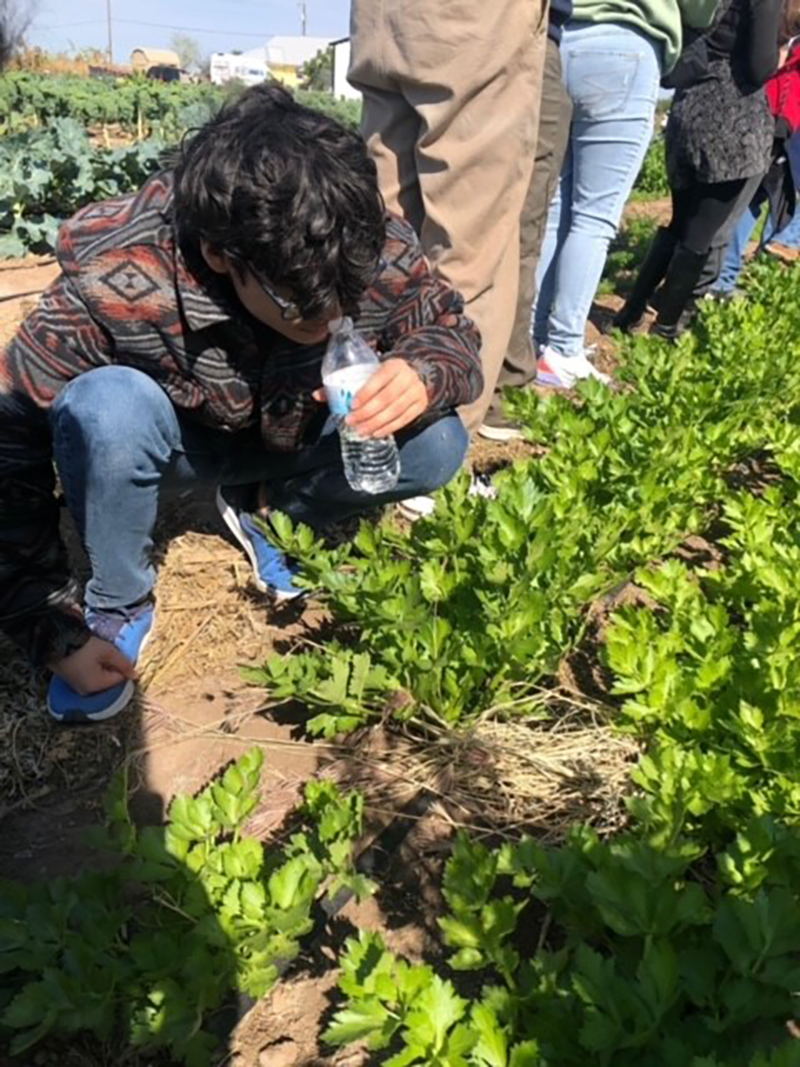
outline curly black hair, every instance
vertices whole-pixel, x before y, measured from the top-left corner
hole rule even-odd
[[[274,284],[286,287],[305,316],[311,319],[338,302],[346,313],[352,313],[376,273],[385,240],[385,209],[378,188],[376,169],[361,138],[331,118],[297,103],[287,91],[273,85],[258,85],[225,106],[216,117],[184,141],[175,169],[175,219],[182,246],[196,250],[202,238],[216,251],[225,254],[241,269],[251,269]]]

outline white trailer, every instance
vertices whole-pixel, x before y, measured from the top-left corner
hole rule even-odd
[[[210,62],[210,74],[211,82],[216,85],[221,85],[234,80],[239,81],[248,86],[259,84],[267,79],[268,71],[266,60],[249,54],[219,53],[213,53]]]

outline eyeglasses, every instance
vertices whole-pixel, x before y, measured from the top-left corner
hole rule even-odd
[[[262,276],[256,274],[251,270],[262,289],[276,305],[280,310],[282,320],[289,322],[295,322],[303,319],[303,313],[295,302],[284,298],[279,295]]]

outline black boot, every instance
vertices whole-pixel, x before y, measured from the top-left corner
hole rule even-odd
[[[693,251],[680,243],[676,249],[659,295],[658,308],[658,315],[650,330],[651,334],[670,340],[676,340],[690,324],[696,306],[694,297],[695,291],[709,257],[710,251],[699,253]]]
[[[641,266],[632,290],[623,306],[613,319],[613,325],[626,333],[640,323],[647,309],[648,301],[665,276],[677,244],[677,240],[668,227],[660,227],[656,232],[647,254]]]

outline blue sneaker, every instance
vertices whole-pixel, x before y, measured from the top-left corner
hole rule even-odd
[[[106,690],[84,696],[80,695],[64,679],[54,676],[51,680],[48,692],[47,705],[50,716],[62,723],[97,722],[112,718],[127,706],[134,694],[134,682],[127,680]],[[87,625],[93,634],[115,645],[135,665],[151,634],[155,618],[154,602],[149,599],[130,609],[105,612],[87,608],[85,615]]]
[[[307,591],[295,585],[294,579],[300,572],[299,566],[269,541],[260,524],[255,521],[253,514],[240,504],[247,492],[233,487],[221,487],[217,490],[216,503],[224,522],[245,552],[252,566],[255,584],[262,593],[270,593],[278,600],[286,601],[305,596]]]

